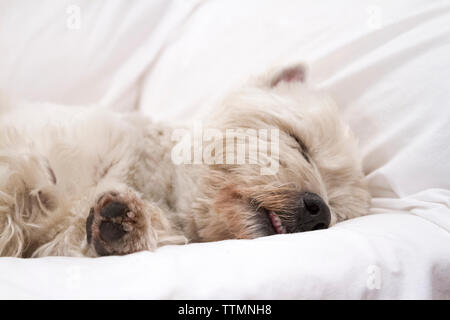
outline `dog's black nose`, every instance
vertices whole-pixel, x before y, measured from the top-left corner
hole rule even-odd
[[[301,202],[299,212],[298,227],[299,231],[309,231],[328,228],[331,218],[330,209],[320,196],[314,193],[306,192],[301,195]]]

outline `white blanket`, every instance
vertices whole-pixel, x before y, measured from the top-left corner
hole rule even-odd
[[[112,0],[44,1],[40,2],[0,0],[0,88],[26,98],[74,105],[99,102],[117,110],[139,109],[158,120],[182,120],[205,112],[231,88],[237,86],[250,75],[260,73],[275,64],[304,61],[309,65],[311,83],[331,93],[341,106],[343,113],[360,139],[364,167],[373,197],[371,215],[343,222],[330,229],[299,234],[280,235],[252,240],[238,240],[164,247],[154,252],[143,252],[127,256],[90,259],[56,257],[33,259],[0,258],[0,298],[284,298],[367,299],[450,298],[450,5],[447,1],[411,0],[391,1],[320,1],[313,4],[307,1],[232,0],[228,1],[146,1]]]

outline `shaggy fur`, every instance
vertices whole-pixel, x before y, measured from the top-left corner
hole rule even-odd
[[[319,196],[330,211],[329,227],[338,221],[366,214],[369,198],[359,161],[355,139],[338,115],[338,109],[331,100],[303,85],[304,71],[300,65],[281,70],[268,73],[229,95],[209,118],[204,121],[205,126],[224,131],[230,128],[278,129],[277,142],[270,136],[263,142],[261,136],[254,136],[258,143],[278,143],[277,171],[263,175],[260,168],[268,166],[276,155],[273,151],[253,159],[249,152],[243,164],[174,164],[172,153],[178,142],[173,139],[174,126],[154,123],[138,114],[118,114],[98,108],[67,108],[46,104],[26,105],[5,99],[0,101],[0,256],[35,257],[53,255],[78,256],[92,256],[130,253],[142,250],[152,250],[166,244],[181,244],[193,241],[210,241],[234,238],[253,238],[275,234],[274,218],[281,223],[285,232],[297,232],[307,230],[305,222],[299,223],[299,213],[306,205],[299,200],[307,193]],[[208,147],[215,159],[225,159],[232,150],[220,139],[215,139]]]

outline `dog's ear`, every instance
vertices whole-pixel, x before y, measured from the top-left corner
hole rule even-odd
[[[275,87],[281,83],[297,83],[295,82],[303,83],[306,81],[307,67],[303,64],[295,64],[274,72],[271,77],[269,84],[271,88]]]

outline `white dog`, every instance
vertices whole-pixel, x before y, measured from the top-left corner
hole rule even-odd
[[[125,254],[142,250],[152,250],[164,244],[178,244],[190,241],[210,241],[233,238],[252,238],[287,232],[291,233],[326,228],[339,221],[366,214],[370,198],[365,185],[354,137],[339,117],[337,108],[331,100],[309,89],[303,84],[304,68],[296,65],[260,77],[228,96],[204,123],[215,130],[215,139],[205,139],[199,163],[176,163],[174,156],[187,145],[189,154],[198,152],[196,143],[182,144],[173,132],[187,129],[152,122],[139,114],[120,114],[97,108],[70,108],[45,104],[27,105],[4,99],[0,103],[0,256],[33,257],[50,255],[87,256]],[[245,139],[235,139],[219,133],[238,128],[245,130]],[[241,160],[228,161],[237,150],[245,151]],[[264,173],[261,169],[273,169]]]

